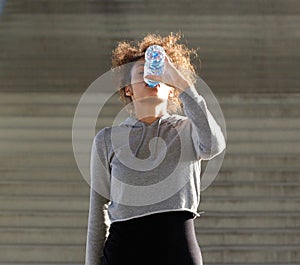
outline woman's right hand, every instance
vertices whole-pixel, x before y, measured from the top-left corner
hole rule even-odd
[[[166,56],[165,61],[163,74],[160,76],[151,75],[145,76],[151,80],[152,80],[164,83],[167,85],[171,86],[178,90],[180,92],[181,92],[190,87],[193,86],[192,82],[190,81],[177,69],[168,56]]]

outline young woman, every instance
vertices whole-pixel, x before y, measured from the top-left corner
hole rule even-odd
[[[165,37],[149,34],[136,44],[125,42],[119,43],[113,53],[113,68],[130,63],[133,65],[128,68],[129,85],[120,88],[120,97],[129,109],[130,116],[119,125],[103,129],[95,135],[91,155],[91,186],[86,258],[86,265],[202,265],[201,251],[195,235],[194,220],[199,214],[197,210],[200,200],[200,164],[203,159],[208,160],[222,152],[225,147],[225,141],[221,130],[207,108],[204,98],[198,94],[194,86],[194,78],[195,70],[190,61],[191,51],[184,45],[178,43],[180,36],[171,34]],[[161,82],[153,88],[148,86],[143,79],[145,50],[153,44],[162,46],[167,54],[163,73],[161,77],[153,76],[148,77]],[[186,116],[176,114],[182,108]]]

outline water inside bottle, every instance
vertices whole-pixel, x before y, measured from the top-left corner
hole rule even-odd
[[[145,54],[144,78],[145,82],[151,87],[155,87],[159,82],[145,78],[145,76],[150,75],[154,75],[158,76],[162,75],[164,68],[165,51],[164,50],[161,46],[157,45],[153,45],[148,47]]]

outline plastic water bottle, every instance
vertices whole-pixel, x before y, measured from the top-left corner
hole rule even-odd
[[[164,63],[165,57],[166,55],[164,50],[161,46],[157,45],[152,45],[147,48],[145,55],[144,75],[144,79],[147,84],[151,87],[155,87],[159,82],[146,78],[145,76],[150,75],[161,76],[164,70]]]

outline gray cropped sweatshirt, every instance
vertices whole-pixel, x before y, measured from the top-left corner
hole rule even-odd
[[[90,200],[85,265],[99,265],[105,241],[109,233],[109,223],[128,220],[155,213],[170,211],[191,211],[195,217],[200,216],[197,211],[200,200],[200,182],[201,160],[208,160],[221,153],[225,148],[225,140],[221,129],[207,108],[204,98],[198,94],[195,88],[189,88],[179,95],[186,116],[166,114],[151,124],[147,124],[132,117],[128,118],[118,126],[108,127],[99,131],[94,138],[92,147],[90,168],[91,172],[91,181]]]

